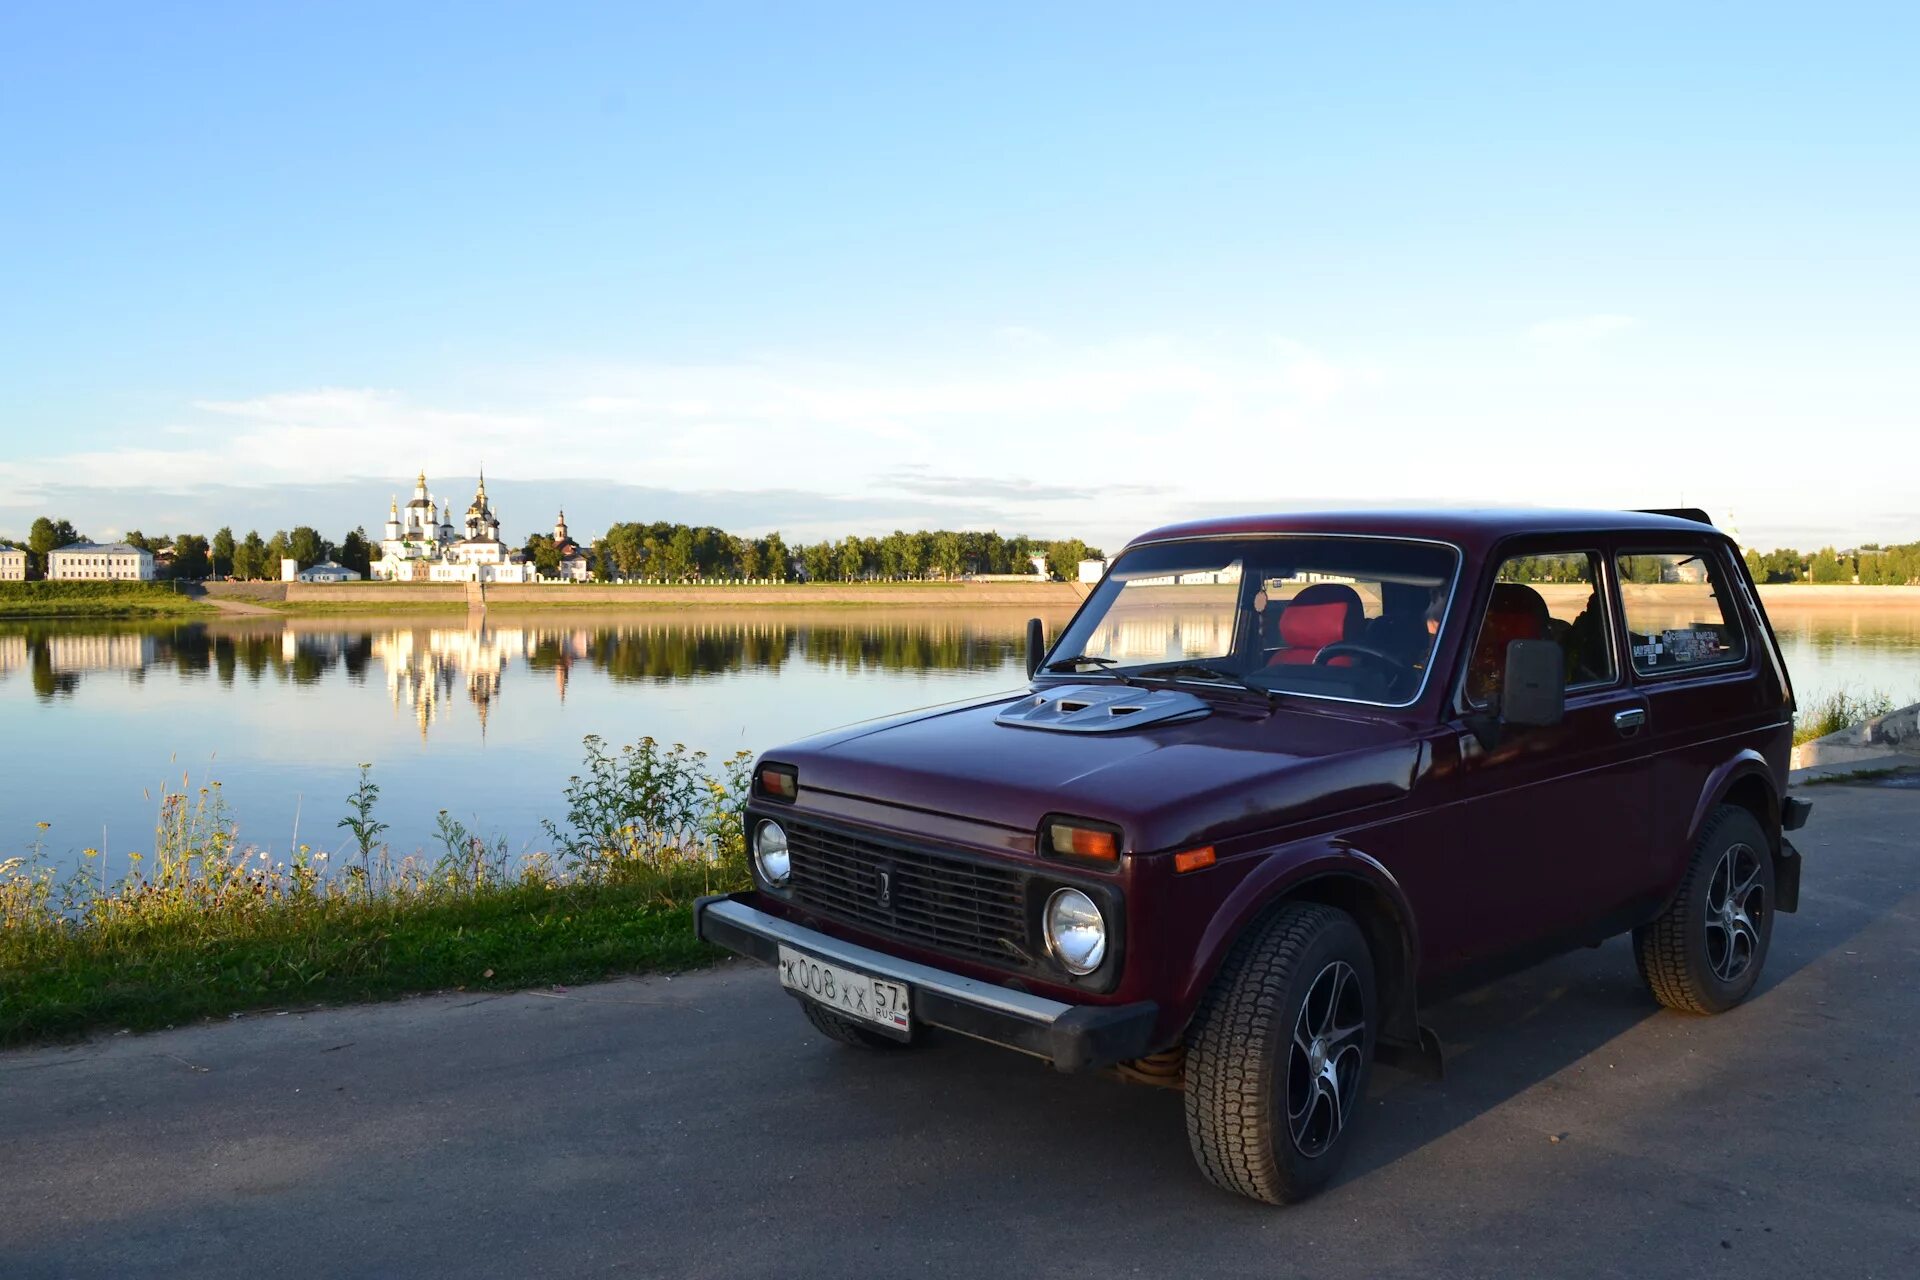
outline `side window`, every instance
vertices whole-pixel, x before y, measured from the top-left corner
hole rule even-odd
[[[1600,558],[1593,552],[1570,552],[1512,557],[1502,563],[1472,650],[1466,680],[1467,697],[1476,705],[1491,705],[1497,698],[1504,677],[1507,647],[1514,640],[1549,640],[1559,645],[1564,654],[1568,690],[1611,683],[1616,677],[1605,596],[1600,587]]]
[[[1634,669],[1641,674],[1666,674],[1699,667],[1742,662],[1747,652],[1745,637],[1728,593],[1725,572],[1714,553],[1698,550],[1623,554],[1618,561],[1621,594]]]

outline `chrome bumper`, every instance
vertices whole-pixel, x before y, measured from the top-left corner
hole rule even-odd
[[[776,962],[780,945],[863,972],[905,984],[911,991],[913,1021],[945,1028],[1047,1059],[1060,1071],[1072,1072],[1149,1054],[1159,1007],[1151,1001],[1117,1006],[1075,1005],[987,983],[848,942],[769,914],[750,905],[751,893],[697,898],[694,909],[696,935],[703,940],[770,964]]]

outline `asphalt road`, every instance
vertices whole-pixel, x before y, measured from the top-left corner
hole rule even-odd
[[[1281,1211],[1215,1193],[1190,1167],[1177,1095],[1105,1079],[1061,1077],[1027,1060],[950,1036],[917,1053],[875,1058],[817,1040],[764,968],[540,994],[441,997],[370,1008],[291,1014],[0,1055],[0,1276],[791,1276],[994,1275],[1042,1279],[1086,1276],[1916,1276],[1920,1263],[1920,792],[1822,786],[1802,847],[1808,858],[1803,911],[1781,921],[1760,993],[1734,1014],[1703,1020],[1659,1011],[1640,988],[1624,942],[1575,954],[1430,1012],[1453,1054],[1446,1084],[1378,1071],[1361,1142],[1340,1181],[1313,1203]]]

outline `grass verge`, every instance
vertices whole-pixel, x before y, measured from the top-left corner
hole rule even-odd
[[[168,618],[203,617],[215,611],[206,603],[176,593],[171,583],[127,582],[55,582],[0,582],[0,618]]]
[[[441,814],[439,855],[390,856],[376,812],[379,791],[366,769],[340,823],[351,841],[338,860],[304,845],[282,861],[238,844],[217,784],[163,796],[153,854],[128,854],[131,871],[110,883],[90,873],[97,850],[64,881],[40,860],[40,850],[0,862],[0,1046],[111,1028],[151,1029],[248,1010],[379,999],[442,989],[507,989],[583,982],[622,974],[699,967],[718,956],[693,936],[691,910],[695,896],[745,887],[748,881],[739,814],[745,788],[745,757],[735,757],[710,774],[701,754],[644,740],[614,752],[589,737],[585,770],[568,783],[566,825],[547,823],[552,851],[513,856]]]
[[[111,931],[75,929],[44,938],[0,964],[0,1045],[72,1035],[96,1028],[147,1030],[253,1009],[374,1000],[443,989],[505,989],[586,982],[628,973],[700,967],[717,956],[692,933],[691,902],[697,892],[738,886],[718,877],[710,884],[587,883],[564,886],[508,885],[428,899],[336,900],[298,911],[273,911],[206,924],[163,920]]]

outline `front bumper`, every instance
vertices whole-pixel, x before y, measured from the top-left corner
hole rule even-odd
[[[820,959],[904,984],[910,989],[914,1022],[938,1026],[1046,1059],[1062,1072],[1072,1072],[1140,1057],[1150,1053],[1159,1007],[1150,1001],[1114,1006],[1074,1005],[976,980],[845,941],[761,911],[749,904],[751,893],[698,898],[694,908],[695,933],[701,939],[771,965],[782,944]]]

